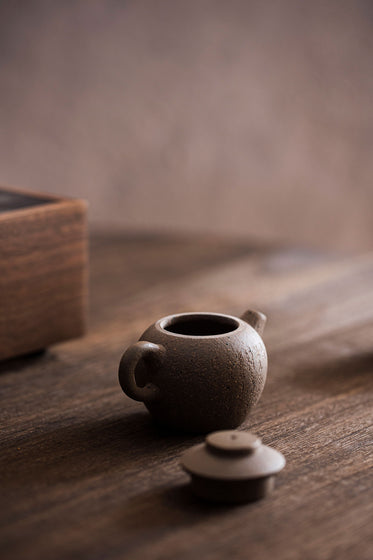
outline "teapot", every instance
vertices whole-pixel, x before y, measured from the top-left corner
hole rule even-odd
[[[252,408],[258,401],[263,390],[267,372],[267,355],[262,335],[266,321],[265,315],[257,311],[248,310],[240,318],[224,314],[204,312],[180,313],[161,318],[144,331],[139,341],[128,348],[123,355],[119,367],[119,382],[124,392],[132,399],[143,402],[156,422],[175,430],[193,433],[199,433],[236,428],[244,422]]]

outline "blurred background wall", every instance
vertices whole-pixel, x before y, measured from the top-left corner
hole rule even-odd
[[[0,0],[0,183],[88,198],[92,227],[139,231],[206,232],[351,250],[373,248],[373,107],[373,3],[368,0],[272,0],[159,0],[74,0]]]

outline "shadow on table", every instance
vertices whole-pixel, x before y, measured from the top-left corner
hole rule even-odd
[[[116,516],[116,521],[124,531],[143,534],[148,529],[157,529],[158,531],[196,524],[203,518],[214,516],[219,517],[225,515],[228,511],[231,516],[233,511],[245,508],[255,507],[255,503],[229,505],[216,503],[216,504],[201,500],[194,496],[188,484],[184,482],[175,481],[173,486],[161,487],[138,494],[127,500],[125,506]]]
[[[5,486],[52,483],[83,480],[87,478],[121,471],[122,476],[137,472],[145,467],[151,462],[167,461],[180,453],[187,447],[197,441],[196,437],[178,434],[157,428],[152,422],[148,412],[129,412],[126,416],[109,418],[72,424],[63,427],[53,428],[53,420],[48,421],[41,431],[21,436],[2,452],[0,460],[0,470]]]
[[[17,372],[29,367],[34,364],[40,365],[48,363],[52,361],[57,361],[56,355],[46,349],[42,349],[31,353],[16,357],[5,360],[0,362],[0,375],[3,374]]]

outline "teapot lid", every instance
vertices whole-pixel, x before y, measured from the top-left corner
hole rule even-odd
[[[281,453],[270,447],[262,444],[261,439],[251,433],[233,430],[225,430],[211,433],[207,436],[204,443],[194,446],[183,455],[182,466],[190,474],[223,481],[245,480],[272,476],[282,470],[285,465],[285,458]]]

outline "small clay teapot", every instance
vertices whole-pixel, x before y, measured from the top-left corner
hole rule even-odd
[[[196,433],[205,433],[218,430],[235,428],[244,422],[249,412],[259,399],[265,383],[267,368],[267,354],[261,336],[267,318],[257,311],[247,311],[241,318],[217,313],[182,313],[161,318],[145,331],[138,342],[127,349],[121,360],[119,368],[119,382],[124,392],[131,398],[143,402],[157,422],[173,429]]]

